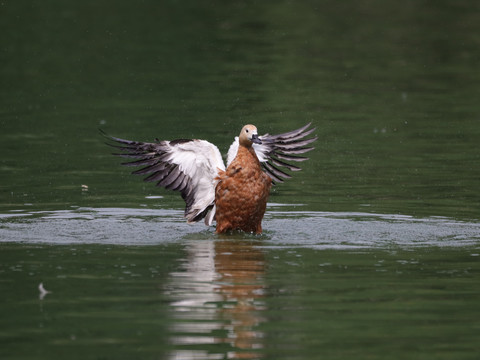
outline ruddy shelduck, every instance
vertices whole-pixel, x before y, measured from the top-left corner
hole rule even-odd
[[[310,146],[318,137],[305,138],[314,132],[315,128],[310,128],[310,123],[298,129],[277,135],[266,134],[259,137],[255,125],[245,125],[230,147],[227,156],[227,168],[224,164],[220,152],[216,146],[205,140],[189,139],[181,139],[170,141],[140,142],[111,137],[101,132],[109,139],[120,145],[111,145],[121,150],[118,156],[136,159],[121,165],[144,167],[131,173],[134,174],[149,175],[143,180],[168,189],[179,191],[186,204],[184,216],[190,224],[204,219],[206,224],[210,226],[216,220],[216,233],[223,233],[237,230],[259,234],[263,231],[261,225],[272,183],[279,183],[292,176],[278,168],[283,167],[293,172],[301,169],[285,161],[303,161],[309,159],[299,155],[314,149]]]

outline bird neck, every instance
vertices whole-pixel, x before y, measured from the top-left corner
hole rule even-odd
[[[252,146],[248,146],[240,145],[239,148],[237,155],[237,156],[246,157],[250,158],[254,163],[260,167],[260,163],[253,147]]]

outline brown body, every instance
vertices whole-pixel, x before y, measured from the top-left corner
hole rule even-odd
[[[262,169],[259,161],[252,146],[252,141],[239,136],[239,149],[236,157],[224,172],[220,172],[218,177],[219,181],[215,189],[216,221],[217,225],[216,230],[217,233],[222,233],[234,230],[241,230],[247,232],[261,233],[262,229],[261,222],[265,213],[267,201],[271,186],[272,180]]]

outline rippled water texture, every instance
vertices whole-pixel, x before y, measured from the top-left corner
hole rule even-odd
[[[279,204],[271,204],[264,221],[264,234],[257,237],[267,246],[303,247],[317,249],[331,249],[408,248],[423,246],[457,247],[477,245],[480,239],[480,224],[476,222],[459,221],[441,217],[417,218],[409,216],[365,213],[334,213],[306,211],[281,211]],[[185,222],[182,211],[157,209],[93,208],[80,208],[73,210],[27,212],[19,211],[0,215],[0,242],[21,242],[39,244],[105,244],[128,245],[155,245],[173,243],[188,239],[216,239],[221,237],[214,235],[214,227],[207,227],[201,223],[190,225]],[[255,236],[242,235],[256,240]],[[240,232],[237,236],[243,237]]]
[[[361,213],[330,213],[299,211],[283,211],[277,204],[268,208],[264,235],[233,234],[220,236],[200,225],[188,225],[181,218],[182,211],[170,210],[109,208],[80,208],[66,211],[18,212],[2,215],[0,222],[1,329],[2,353],[12,358],[71,357],[198,359],[242,358],[303,359],[321,355],[330,358],[368,357],[379,358],[419,357],[424,358],[471,358],[478,350],[479,235],[479,223],[434,217],[429,218]]]

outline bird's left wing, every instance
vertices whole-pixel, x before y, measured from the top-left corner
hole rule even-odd
[[[133,171],[132,174],[149,175],[143,180],[149,182],[156,182],[156,185],[172,190],[180,191],[182,196],[186,203],[185,216],[189,222],[195,222],[203,219],[214,206],[216,178],[219,169],[226,170],[220,152],[216,146],[204,140],[188,140],[182,139],[170,141],[158,141],[154,143],[133,141],[118,138],[109,136],[102,132],[105,137],[118,144],[108,144],[122,151],[113,155],[134,159],[121,165],[132,166],[142,166],[140,170]]]
[[[289,132],[276,135],[272,135],[266,134],[258,137],[262,143],[252,145],[264,171],[269,175],[274,183],[282,183],[284,179],[292,178],[289,174],[280,169],[280,167],[285,168],[291,171],[300,171],[300,167],[290,164],[291,161],[298,162],[308,160],[308,158],[303,156],[298,156],[314,149],[310,144],[317,140],[317,136],[306,138],[314,132],[316,128],[310,128],[311,123],[300,128]],[[238,136],[229,148],[227,160],[227,166],[232,162],[235,157],[238,150]]]

